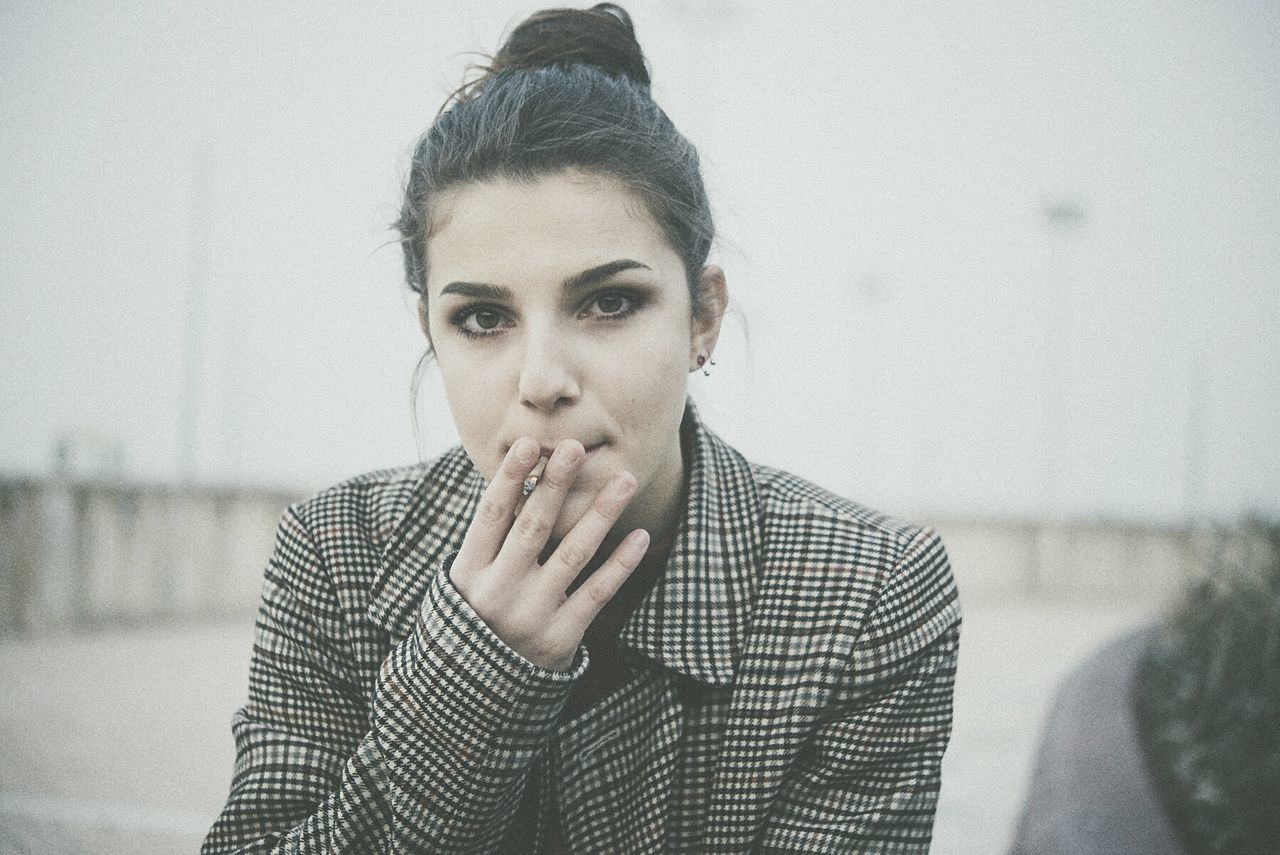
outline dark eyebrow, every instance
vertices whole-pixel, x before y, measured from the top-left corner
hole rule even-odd
[[[565,290],[573,292],[587,288],[620,272],[632,269],[652,270],[647,265],[631,259],[619,259],[614,261],[583,271],[565,280],[561,285]]]
[[[457,294],[466,297],[497,301],[502,301],[508,299],[511,293],[509,289],[487,283],[476,283],[459,281],[448,284],[441,290],[440,295]]]
[[[620,259],[585,270],[563,280],[562,287],[565,291],[575,292],[588,288],[622,271],[633,269],[652,270],[649,266],[631,259]],[[440,295],[457,294],[466,297],[497,301],[508,300],[511,296],[511,291],[507,288],[489,283],[478,283],[458,281],[450,283],[441,290]]]

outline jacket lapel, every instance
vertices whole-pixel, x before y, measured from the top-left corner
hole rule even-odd
[[[609,734],[603,748],[587,751],[579,766],[567,770],[561,784],[571,852],[662,852],[674,773],[681,767],[681,742],[686,714],[679,687],[686,677],[713,687],[735,687],[739,662],[746,645],[762,552],[761,510],[755,471],[743,457],[704,426],[692,401],[687,402],[682,432],[690,463],[687,505],[664,573],[624,626],[619,637],[622,646],[666,668],[641,668],[644,679],[636,696],[602,711],[609,726],[590,730]],[[710,794],[713,804],[742,781],[725,782],[726,770],[720,769],[721,784]],[[561,743],[567,761],[588,736],[573,744]],[[751,807],[750,826],[767,803],[764,797]]]
[[[682,426],[691,462],[686,510],[675,537],[668,565],[650,593],[629,618],[620,635],[621,644],[680,673],[712,686],[731,686],[749,624],[761,542],[759,499],[754,474],[748,462],[703,425],[690,399]]]
[[[434,461],[411,493],[405,511],[383,545],[381,567],[376,570],[366,613],[373,622],[387,631],[395,642],[411,634],[416,612],[423,600],[434,574],[449,555],[459,549],[484,488],[484,482],[461,447],[455,447]]]

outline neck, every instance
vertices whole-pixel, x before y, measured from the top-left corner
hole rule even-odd
[[[688,481],[686,464],[682,442],[677,438],[661,470],[652,480],[649,487],[632,501],[598,551],[605,559],[627,534],[638,528],[644,528],[650,535],[650,545],[646,552],[644,561],[648,562],[651,558],[658,558],[665,563],[687,503]]]
[[[651,486],[661,485],[666,489],[650,489],[635,498],[601,544],[596,554],[579,577],[574,587],[604,563],[626,536],[638,528],[644,528],[650,534],[650,543],[634,575],[644,572],[659,572],[668,561],[687,502],[688,483],[682,442],[677,442],[663,472],[655,478]]]

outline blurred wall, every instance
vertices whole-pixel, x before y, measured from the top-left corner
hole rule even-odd
[[[249,616],[256,607],[277,520],[294,495],[245,489],[196,488],[53,479],[0,481],[0,634],[21,634]],[[1196,568],[1210,534],[1194,527],[1103,521],[1048,522],[953,517],[928,520],[943,536],[965,601],[1032,599],[1042,602],[1161,602]]]
[[[0,633],[25,633],[248,616],[256,606],[276,524],[291,496],[260,491],[53,480],[0,480]]]

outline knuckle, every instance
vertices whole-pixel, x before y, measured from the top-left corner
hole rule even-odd
[[[486,496],[481,502],[477,510],[477,516],[482,522],[493,524],[502,520],[505,515],[505,509],[494,498]]]
[[[584,566],[591,557],[584,545],[575,541],[566,540],[562,542],[557,552],[557,558],[566,568],[576,569]]]
[[[514,529],[519,537],[529,541],[544,542],[549,535],[552,525],[552,521],[536,514],[522,514],[517,520]]]
[[[507,487],[510,487],[522,484],[529,472],[530,467],[513,461],[499,468],[494,480],[496,482],[500,481],[504,482]]]
[[[622,507],[618,506],[615,502],[607,498],[601,497],[591,506],[590,511],[597,524],[608,526],[612,524],[617,517],[621,515]]]
[[[558,657],[554,646],[543,639],[539,638],[531,642],[527,647],[531,654],[527,658],[539,663],[551,661]]]
[[[614,587],[610,584],[600,579],[593,578],[587,586],[586,591],[588,597],[591,603],[596,606],[602,607],[609,602],[614,593]]]
[[[522,634],[519,639],[514,639],[510,646],[528,660],[545,667],[562,659],[563,651],[555,638],[543,632],[534,632],[530,631]]]
[[[554,492],[562,492],[566,491],[573,480],[573,476],[571,472],[566,472],[558,470],[553,472],[549,467],[539,485],[539,489],[549,489]]]

